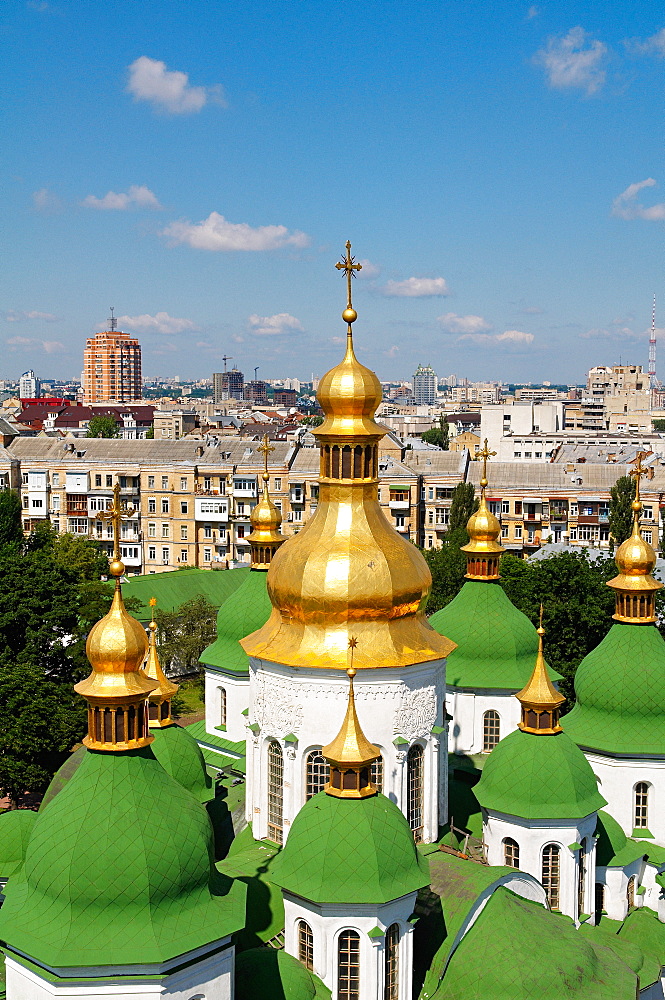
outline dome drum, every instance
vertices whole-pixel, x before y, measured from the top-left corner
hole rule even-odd
[[[370,444],[349,445],[348,438],[340,439],[334,438],[321,445],[320,479],[332,482],[349,481],[378,482],[378,453],[377,442],[382,434],[377,436],[375,441]]]

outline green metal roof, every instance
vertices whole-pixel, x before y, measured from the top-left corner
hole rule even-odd
[[[235,986],[235,1000],[330,1000],[331,994],[318,977],[308,970],[294,957],[284,951],[270,948],[254,948],[241,953],[236,957]]]
[[[616,623],[597,647],[582,660],[575,675],[576,705],[562,720],[565,730],[578,745],[597,750],[634,756],[644,754],[665,755],[665,642],[655,625],[635,625]]]
[[[502,740],[489,755],[474,793],[481,807],[527,819],[541,819],[582,818],[602,808],[607,803],[599,792],[595,776],[590,765],[577,745],[563,732],[553,735],[538,735],[515,730]]]
[[[643,988],[657,981],[660,977],[661,966],[665,966],[665,926],[654,911],[646,907],[640,907],[629,912],[618,933],[619,941],[629,941],[638,947],[645,957],[645,964],[640,973],[640,984]]]
[[[446,684],[453,687],[503,689],[518,691],[526,684],[533,670],[538,647],[538,637],[534,627],[526,616],[514,606],[498,583],[468,580],[452,601],[429,618],[429,622],[436,631],[457,643],[457,648],[448,658],[446,668]],[[549,676],[554,682],[561,677],[549,667]]]
[[[9,946],[53,968],[160,963],[209,943],[242,927],[245,919],[245,885],[219,874],[213,864],[212,828],[204,806],[168,775],[148,748],[120,753],[87,751],[74,775],[38,817],[30,839],[23,870],[7,884],[6,901],[0,911],[0,937]]]
[[[284,848],[271,867],[270,879],[281,887],[311,901],[321,903],[385,903],[429,884],[428,862],[417,850],[407,821],[400,809],[382,794],[362,799],[342,799],[320,792],[307,802],[297,815]]]
[[[163,573],[129,577],[123,585],[123,595],[125,599],[132,597],[140,600],[141,606],[139,612],[133,612],[140,621],[149,621],[152,615],[149,601],[152,596],[157,598],[159,608],[164,611],[174,611],[183,603],[198,595],[202,595],[218,608],[242,582],[249,572],[246,568],[228,570],[212,570],[193,568]]]
[[[627,838],[618,822],[606,811],[601,810],[598,814],[598,823],[596,833],[598,837],[596,849],[596,862],[597,866],[622,867],[649,853],[651,845]]]
[[[204,757],[195,739],[182,727],[174,724],[163,728],[155,728],[150,731],[154,738],[151,748],[154,755],[166,771],[201,802],[207,802],[215,796],[212,780],[207,773]]]
[[[225,601],[220,607],[217,618],[217,640],[203,651],[200,657],[201,663],[243,674],[248,674],[248,656],[238,642],[260,628],[265,624],[272,610],[272,605],[268,596],[266,584],[267,573],[262,571],[249,571],[245,576],[241,584]]]
[[[0,813],[0,878],[7,878],[16,873],[23,865],[28,842],[38,813],[27,809],[18,809]]]

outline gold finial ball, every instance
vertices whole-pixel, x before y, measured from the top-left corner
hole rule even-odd
[[[115,577],[119,577],[123,575],[125,571],[125,567],[122,561],[113,559],[109,564],[109,572],[111,576]]]
[[[642,507],[642,505],[640,501],[634,500],[631,505],[633,511],[637,512],[641,511]]]
[[[357,318],[357,313],[354,308],[349,307],[343,311],[342,316],[343,320],[348,324],[352,324]]]
[[[357,672],[356,668],[352,667],[348,667],[346,671],[347,675],[349,678],[353,678],[355,676]]]

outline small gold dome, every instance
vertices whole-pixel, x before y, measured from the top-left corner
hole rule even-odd
[[[502,546],[497,542],[501,532],[501,526],[497,518],[488,508],[483,490],[478,510],[467,521],[467,530],[470,540],[468,544],[461,549],[466,552],[500,553],[503,551]]]
[[[142,625],[126,611],[119,586],[117,584],[110,610],[90,631],[86,644],[86,653],[92,667],[91,676],[76,685],[75,690],[86,698],[122,698],[140,695],[146,697],[157,685],[141,671],[148,647],[147,637]]]
[[[643,577],[651,574],[656,564],[656,555],[654,549],[642,538],[637,517],[635,516],[632,535],[620,545],[615,556],[615,561],[620,574],[626,577]],[[636,512],[638,515],[642,505],[633,503],[633,509],[637,508]]]
[[[317,396],[325,415],[324,423],[315,430],[315,437],[372,435],[381,436],[386,432],[374,421],[373,416],[382,399],[381,385],[375,373],[358,362],[354,352],[352,336],[347,334],[347,349],[342,362],[326,373],[320,381]]]
[[[250,516],[250,521],[252,528],[251,541],[256,533],[256,541],[271,541],[274,533],[279,531],[282,521],[282,515],[278,508],[271,500],[268,492],[266,479],[264,475],[264,489],[262,498],[254,507]]]

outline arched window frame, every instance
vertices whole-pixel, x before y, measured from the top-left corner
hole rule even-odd
[[[635,900],[637,885],[637,877],[634,873],[628,880],[626,890],[626,897],[629,911],[635,907]]]
[[[361,951],[361,936],[355,928],[346,927],[340,930],[335,940],[336,972],[336,1000],[360,1000],[360,984],[362,956]],[[357,947],[352,952],[343,950],[346,942],[352,940]],[[350,961],[343,966],[345,955],[350,957]]]
[[[298,959],[308,970],[313,971],[314,967],[314,943],[312,927],[304,919],[300,918],[296,924],[296,932],[298,955]]]
[[[227,723],[227,695],[226,688],[220,685],[219,690],[219,696],[220,700],[219,703],[220,707],[219,711],[220,727],[226,729]]]
[[[553,841],[543,846],[541,857],[541,882],[546,893],[551,910],[558,910],[560,906],[561,868],[561,846]]]
[[[583,839],[578,854],[578,915],[581,916],[585,911],[584,909],[586,898],[587,858],[587,844],[586,839]]]
[[[648,829],[649,815],[649,794],[651,786],[647,781],[640,781],[635,784],[633,790],[633,824],[635,830],[644,830]]]
[[[424,749],[420,743],[414,743],[409,749],[407,756],[407,803],[408,821],[416,842],[422,841],[424,826],[425,790],[424,786],[425,772],[425,758]],[[417,759],[419,764],[417,773],[412,763]]]
[[[266,750],[267,771],[266,775],[267,799],[267,821],[268,827],[267,834],[268,838],[279,844],[283,844],[283,802],[284,752],[278,740],[272,739],[267,741]],[[279,788],[277,788],[277,778],[279,778]],[[280,753],[278,759],[276,750]]]
[[[329,779],[329,763],[321,756],[321,747],[311,747],[306,753],[304,757],[304,781],[305,795],[304,800],[307,801],[324,788]],[[320,769],[321,773],[317,775],[314,768]],[[316,757],[320,758],[318,762],[313,759]]]
[[[499,713],[494,709],[489,709],[483,713],[483,753],[490,753],[500,741],[500,735],[501,721]]]
[[[519,859],[520,851],[519,844],[512,837],[507,837],[502,840],[503,850],[503,865],[517,869],[519,868]]]
[[[401,929],[399,924],[395,922],[386,929],[385,938],[384,977],[384,987],[383,1000],[399,1000],[400,990],[400,955]]]

